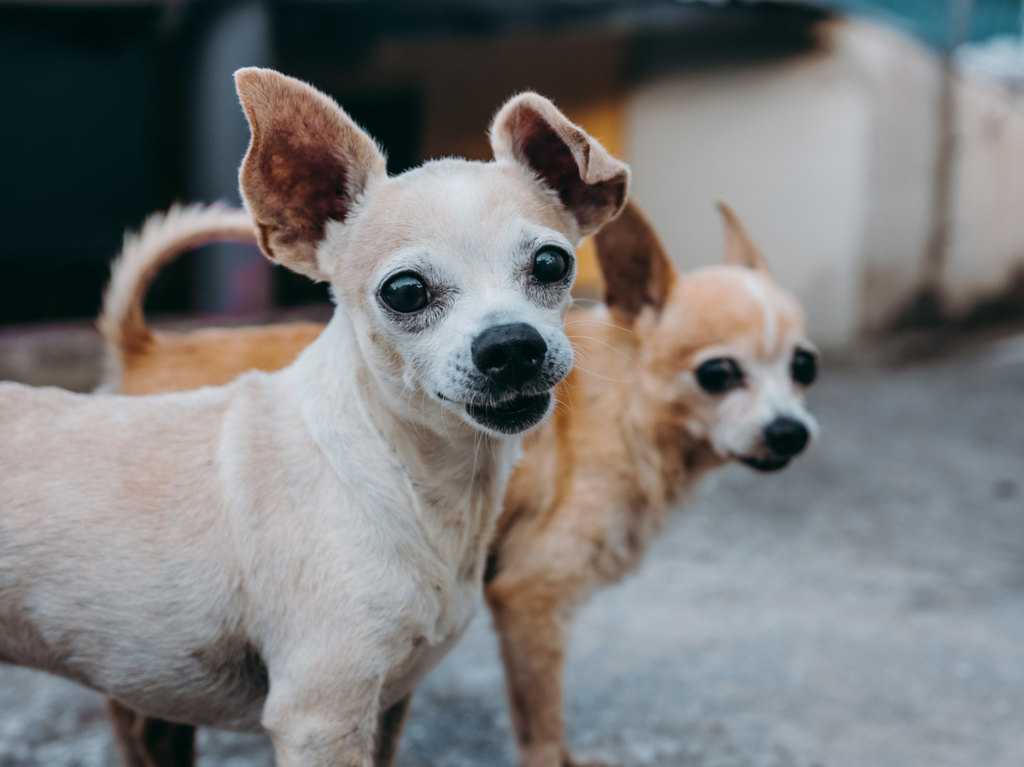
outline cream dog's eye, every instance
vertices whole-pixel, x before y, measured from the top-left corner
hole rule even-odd
[[[794,355],[791,365],[791,373],[793,380],[804,386],[808,386],[812,384],[817,376],[817,363],[814,355],[809,352],[802,350],[797,350]]]
[[[417,274],[413,272],[403,272],[387,280],[380,289],[380,296],[384,303],[396,312],[408,314],[420,311],[430,303],[430,295],[424,280]]]
[[[705,362],[698,367],[695,373],[698,384],[706,391],[710,393],[723,393],[740,385],[743,381],[743,375],[737,363],[729,358],[716,358]]]
[[[543,248],[535,255],[532,268],[531,275],[540,283],[553,283],[563,279],[569,270],[571,259],[569,255],[563,250],[554,246],[548,246]]]

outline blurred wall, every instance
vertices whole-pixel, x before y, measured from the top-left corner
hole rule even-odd
[[[392,173],[439,156],[490,157],[486,128],[495,110],[511,94],[526,89],[540,90],[634,167],[634,189],[681,268],[718,261],[722,229],[712,206],[720,198],[734,204],[781,279],[808,306],[814,337],[828,347],[848,344],[914,318],[936,229],[935,184],[939,147],[940,62],[932,53],[885,27],[861,21],[836,21],[817,9],[789,4],[640,3],[610,12],[548,17],[544,3],[527,4],[523,10],[470,3],[439,12],[433,3],[232,2],[66,8],[0,6],[0,85],[16,107],[0,125],[7,180],[0,203],[0,322],[93,314],[123,230],[174,200],[224,198],[236,203],[235,170],[245,145],[246,125],[231,90],[230,71],[254,58],[315,84],[335,98],[387,148]],[[1024,314],[1024,167],[1024,121],[1020,98],[973,77],[959,84],[952,199],[938,279],[946,318]],[[205,280],[219,280],[212,258],[202,254],[162,273],[152,292],[151,311],[196,309]],[[273,271],[273,300],[280,305],[324,298],[323,288],[280,269]],[[580,285],[584,294],[599,289],[593,261],[583,254]],[[269,268],[256,257],[257,274],[229,274],[238,290],[261,279]],[[241,24],[232,14],[252,12],[258,24]]]
[[[0,249],[0,324],[93,315],[124,229],[138,226],[145,214],[179,200],[238,202],[235,169],[244,149],[246,128],[231,88],[231,71],[242,64],[265,63],[310,82],[334,97],[387,148],[392,173],[431,157],[455,155],[484,159],[490,154],[485,130],[496,108],[513,93],[529,88],[545,93],[616,152],[623,149],[626,95],[636,82],[665,67],[701,68],[739,59],[751,66],[766,58],[783,58],[807,46],[806,28],[823,13],[806,7],[770,4],[718,6],[652,1],[616,4],[445,2],[303,2],[299,0],[225,0],[221,2],[0,4],[0,86],[16,106],[0,124],[0,146],[9,183],[0,189],[0,226],[9,233]],[[272,291],[264,283],[269,268],[257,257],[234,269],[235,258],[205,251],[163,269],[148,297],[149,311],[248,311],[262,300],[287,305],[325,298],[324,290],[281,269],[273,270]],[[598,282],[593,262],[584,256],[581,289],[593,293]]]
[[[822,49],[793,59],[717,72],[676,72],[638,85],[628,93],[625,118],[626,154],[634,169],[635,191],[681,267],[715,262],[720,256],[722,234],[709,202],[718,197],[735,205],[781,280],[808,308],[814,338],[828,346],[842,346],[909,320],[928,275],[925,263],[936,223],[933,204],[939,148],[940,63],[937,57],[901,35],[871,23],[845,20],[822,25]],[[953,321],[994,312],[1024,314],[1024,100],[991,82],[971,77],[958,80],[952,194],[945,251],[938,273],[942,310]]]
[[[849,82],[850,74],[831,54],[817,54],[753,68],[672,76],[641,86],[629,95],[626,113],[627,157],[634,171],[634,196],[648,212],[679,268],[687,268],[719,262],[722,256],[722,224],[712,205],[717,198],[726,201],[737,211],[783,285],[792,290],[807,307],[815,340],[828,344],[841,343],[855,334],[864,241],[862,226],[867,201],[864,195],[870,128],[869,116]]]
[[[943,276],[951,312],[960,317],[989,312],[990,319],[1024,310],[1024,96],[1009,97],[1006,92],[994,83],[979,78],[965,81],[959,91],[962,108],[957,126],[960,139],[954,202],[952,235],[948,264]]]

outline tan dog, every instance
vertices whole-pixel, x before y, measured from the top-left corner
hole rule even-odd
[[[225,387],[152,397],[88,396],[5,383],[0,391],[0,660],[51,671],[91,687],[148,716],[206,726],[269,731],[279,764],[288,767],[364,767],[391,762],[393,735],[413,685],[462,634],[479,594],[489,540],[523,432],[544,418],[552,406],[551,388],[570,370],[573,352],[561,328],[574,272],[572,246],[618,212],[625,198],[629,171],[540,96],[524,93],[505,104],[492,125],[493,163],[442,160],[390,179],[380,150],[331,99],[300,82],[264,69],[239,71],[237,87],[253,133],[240,184],[264,253],[288,267],[331,284],[339,303],[330,324],[293,364],[276,373],[251,372]]]
[[[574,764],[563,741],[561,684],[567,625],[573,610],[602,585],[615,581],[637,564],[666,512],[706,471],[737,459],[763,470],[779,469],[801,450],[817,426],[802,404],[804,388],[813,381],[817,356],[804,336],[804,316],[795,301],[778,287],[734,214],[722,205],[727,234],[726,265],[677,275],[652,230],[634,205],[597,234],[597,251],[606,280],[606,308],[571,313],[567,326],[576,347],[578,365],[556,391],[560,403],[553,420],[527,437],[525,457],[514,473],[492,549],[486,592],[500,636],[514,722],[524,767],[564,767]],[[198,239],[239,239],[247,214],[219,209],[193,209],[154,219],[127,248],[113,279],[101,325],[120,373],[109,383],[131,393],[186,388],[204,380],[222,381],[249,367],[286,365],[320,326],[303,324],[203,331],[208,335],[153,333],[143,324],[142,297],[155,270]],[[193,730],[144,719],[114,705],[120,740],[131,765],[183,765],[191,762]]]

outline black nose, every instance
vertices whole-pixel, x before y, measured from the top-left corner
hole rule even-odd
[[[787,417],[777,417],[765,427],[765,437],[767,445],[774,453],[783,456],[792,456],[801,452],[807,445],[809,438],[809,434],[804,424],[797,420]]]
[[[477,368],[494,382],[504,385],[520,384],[535,376],[540,369],[547,351],[547,345],[538,332],[530,325],[523,323],[515,323],[493,326],[487,329],[474,339],[471,348],[472,358]]]

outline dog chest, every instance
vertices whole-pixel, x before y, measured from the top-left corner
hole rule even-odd
[[[476,611],[479,602],[480,588],[478,583],[461,582],[457,584],[439,619],[429,630],[413,637],[409,656],[404,662],[398,665],[383,690],[381,704],[385,709],[409,695],[419,682],[454,646],[464,633]]]

